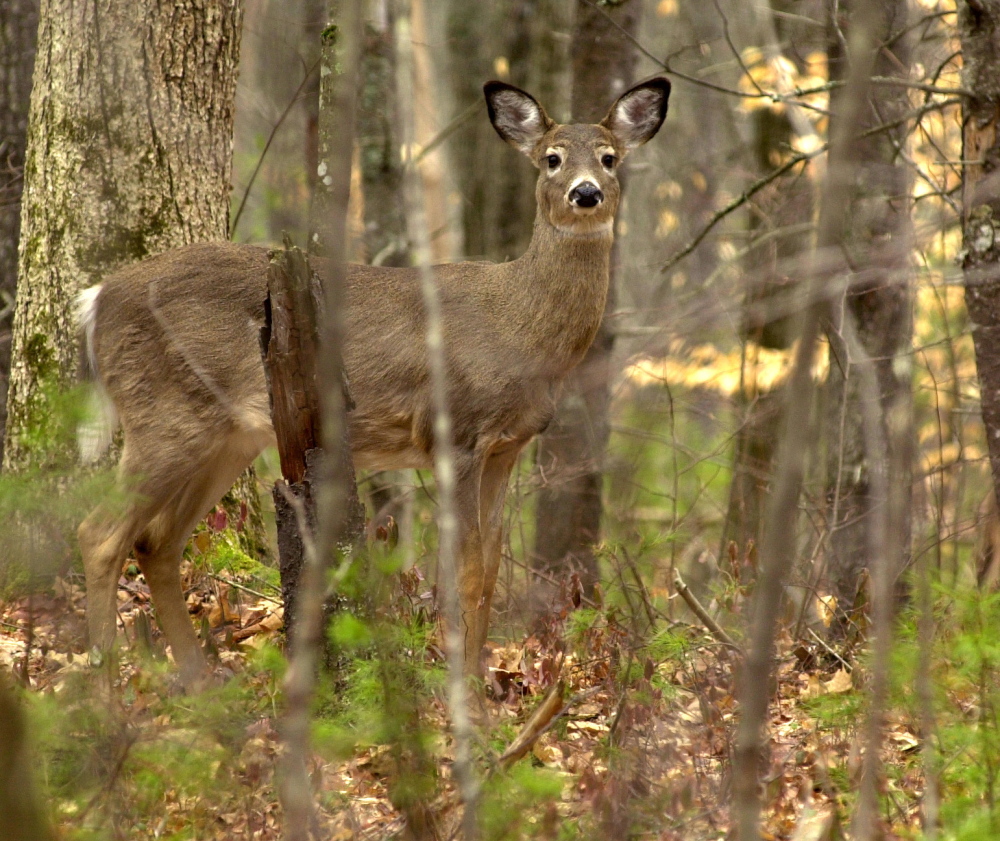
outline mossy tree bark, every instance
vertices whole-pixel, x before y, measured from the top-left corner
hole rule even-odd
[[[985,427],[995,494],[1000,498],[1000,2],[996,0],[967,0],[959,4],[959,25],[962,44],[964,87],[974,93],[965,102],[962,160],[966,162],[963,179],[963,199],[965,295],[971,321],[981,390],[981,411]]]
[[[603,459],[610,433],[610,389],[614,335],[605,319],[586,357],[568,379],[563,397],[547,433],[539,439],[537,461],[545,481],[537,499],[535,544],[531,560],[532,568],[544,574],[542,583],[574,571],[579,574],[585,593],[593,592],[599,573],[593,547],[599,541],[602,515]],[[637,52],[625,33],[636,33],[642,5],[629,0],[604,10],[581,0],[576,11],[576,24],[572,44],[572,115],[575,122],[595,122],[601,120],[616,97],[633,82]],[[606,312],[614,310],[618,254],[617,246],[611,257],[611,279]],[[543,586],[534,588],[537,598],[536,610],[545,610],[550,602]]]
[[[42,456],[31,443],[53,410],[51,395],[75,382],[80,347],[72,312],[75,295],[124,264],[190,242],[227,238],[235,87],[243,10],[239,0],[208,4],[192,0],[163,0],[149,5],[110,0],[81,4],[60,0],[42,0],[28,134],[19,261],[20,286],[15,313],[4,466],[11,470],[38,463]],[[262,539],[255,483],[245,475],[229,505],[246,524],[247,548],[256,549]]]
[[[38,0],[0,0],[0,439],[2,439],[6,416],[7,379],[10,367],[10,336],[17,277],[17,252],[20,228],[20,209],[28,116],[38,23]],[[0,440],[0,457],[2,457],[2,440]]]

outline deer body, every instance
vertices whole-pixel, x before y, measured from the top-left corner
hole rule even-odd
[[[108,649],[114,642],[117,581],[124,558],[133,550],[149,584],[159,620],[186,682],[195,685],[207,669],[181,594],[178,562],[191,531],[259,452],[274,440],[258,338],[266,292],[267,251],[261,247],[220,243],[184,247],[128,267],[84,295],[82,315],[91,362],[123,425],[125,445],[119,470],[135,493],[122,513],[99,507],[78,530],[87,578],[89,627],[92,645]],[[477,671],[500,559],[502,507],[509,474],[521,449],[551,419],[560,383],[585,354],[598,329],[606,302],[613,221],[619,193],[613,169],[628,150],[654,135],[665,115],[669,83],[658,79],[625,93],[600,126],[558,126],[529,95],[497,82],[485,87],[492,121],[502,137],[525,152],[539,166],[538,209],[532,242],[524,256],[505,264],[463,263],[433,267],[441,299],[450,406],[453,415],[460,594],[469,671]],[[355,407],[347,416],[354,464],[361,469],[431,468],[433,461],[433,415],[425,345],[426,325],[417,270],[350,265],[345,296],[346,343],[342,353]]]

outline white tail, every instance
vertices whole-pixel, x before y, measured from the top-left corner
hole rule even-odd
[[[76,302],[76,316],[83,335],[85,359],[88,377],[97,381],[89,397],[85,420],[77,426],[77,438],[81,461],[85,464],[91,464],[97,461],[110,447],[114,432],[118,425],[118,418],[112,401],[100,381],[94,349],[94,336],[96,328],[96,309],[101,285],[83,290],[78,296]]]
[[[82,315],[93,365],[124,426],[121,480],[136,492],[125,515],[96,510],[79,528],[86,573],[91,644],[110,647],[115,637],[115,592],[123,559],[133,550],[150,587],[158,618],[186,682],[197,682],[206,668],[180,589],[179,558],[192,529],[273,436],[258,341],[266,288],[267,251],[253,246],[202,244],[172,251],[127,268],[84,296]],[[527,156],[539,170],[533,240],[522,258],[503,264],[465,263],[433,267],[441,297],[456,455],[459,579],[467,669],[478,670],[501,553],[502,510],[509,474],[522,447],[549,422],[561,382],[590,346],[605,309],[614,216],[619,202],[618,166],[627,153],[656,134],[665,116],[670,85],[658,78],[623,93],[600,125],[556,125],[530,95],[501,82],[484,86],[490,117],[500,136]],[[348,416],[352,451],[357,468],[387,469],[431,466],[434,443],[423,312],[417,270],[350,266],[346,292],[347,341],[343,355],[356,407]]]

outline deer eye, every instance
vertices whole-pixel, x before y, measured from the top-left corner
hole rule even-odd
[[[546,159],[549,170],[554,170],[558,168],[562,162],[560,156],[556,154],[549,154]]]
[[[614,155],[610,154],[606,154],[601,157],[601,162],[604,167],[610,170],[615,165],[616,159]]]

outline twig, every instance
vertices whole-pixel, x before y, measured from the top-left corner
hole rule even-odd
[[[498,760],[498,766],[505,771],[515,762],[525,755],[531,748],[557,714],[562,714],[569,707],[563,705],[562,699],[565,691],[565,680],[561,679],[552,685],[539,705],[525,723],[515,739],[511,743]]]
[[[660,269],[660,274],[665,273],[695,250],[717,224],[748,201],[754,195],[762,189],[801,162],[810,160],[828,151],[830,143],[826,143],[807,153],[798,153],[780,166],[751,184],[746,190],[713,215],[697,235],[681,249],[670,257]],[[918,119],[928,112],[959,104],[961,100],[954,99],[938,102],[931,102],[910,111],[895,120],[868,129],[856,135],[860,139],[867,138],[892,129],[912,119]]]
[[[476,101],[457,115],[429,141],[409,163],[414,166],[418,164],[463,125],[483,109],[482,103]]]
[[[270,601],[276,601],[280,600],[280,594],[270,596],[245,586],[229,578],[223,577],[215,573],[208,573],[208,577],[215,580],[233,587],[250,595]],[[294,505],[291,501],[293,498],[291,494],[287,493],[287,489],[283,486],[284,496],[293,506],[294,511]],[[300,501],[296,498],[294,498],[296,503]],[[297,521],[298,523],[298,514],[296,511]]]
[[[702,622],[714,638],[720,642],[736,650],[741,649],[728,634],[705,609],[691,591],[683,580],[678,570],[675,569],[673,582],[676,591],[692,611]]]
[[[252,187],[261,168],[265,157],[278,131],[285,121],[294,105],[298,102],[299,97],[305,86],[319,66],[321,59],[317,59],[315,63],[307,71],[279,118],[274,125],[263,148],[248,182],[230,228],[230,239],[233,239]]]
[[[845,671],[852,672],[854,667],[847,661],[834,649],[824,640],[811,629],[807,627],[806,630],[813,639],[818,644],[829,654],[839,661],[844,667]]]
[[[684,81],[722,93],[744,99],[767,99],[776,103],[793,101],[797,98],[814,94],[827,92],[847,85],[845,81],[833,81],[807,89],[796,88],[787,94],[763,90],[754,81],[757,93],[728,88],[682,72],[670,66],[669,62],[661,60],[646,48],[643,44],[616,21],[611,16],[602,6],[592,0],[581,0],[586,4],[604,15],[619,32],[643,55],[665,71]],[[870,77],[870,83],[877,85],[888,85],[909,87],[931,93],[969,97],[974,96],[973,92],[963,88],[942,87],[900,78],[884,77]]]
[[[661,274],[667,272],[682,259],[692,253],[718,223],[731,213],[747,202],[752,196],[800,163],[807,161],[827,151],[828,144],[824,144],[818,148],[809,152],[796,154],[783,164],[771,172],[755,181],[740,194],[712,216],[699,233],[669,259],[659,270]]]
[[[638,588],[645,612],[651,628],[656,626],[656,620],[647,589],[635,565],[626,548],[622,546],[622,554]]]

